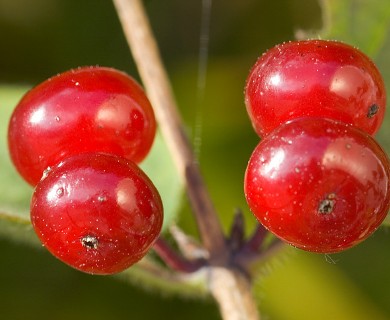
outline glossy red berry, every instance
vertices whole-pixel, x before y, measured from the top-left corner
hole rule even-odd
[[[148,153],[152,145],[156,129],[156,124],[152,108],[142,88],[130,77],[124,73],[111,68],[99,67],[85,67],[66,72],[53,77],[40,84],[27,93],[18,104],[12,115],[9,126],[8,139],[11,158],[22,177],[32,185],[36,185],[47,167],[54,165],[67,157],[84,152],[107,152],[127,158],[135,162],[140,162]]]
[[[247,79],[245,94],[245,101],[248,113],[254,128],[260,137],[264,137],[281,124],[293,119],[307,116],[333,119],[357,126],[372,135],[376,133],[382,123],[385,111],[386,97],[384,82],[378,70],[374,64],[367,56],[357,49],[341,42],[321,40],[305,40],[285,43],[275,46],[260,57],[253,67]]]
[[[333,121],[314,118],[296,119],[281,126],[261,141],[252,154],[246,172],[244,185],[246,198],[251,210],[259,221],[270,231],[293,246],[313,252],[330,253],[338,252],[354,246],[368,237],[376,230],[386,216],[390,205],[390,178],[389,160],[384,152],[371,136],[357,128]]]
[[[112,274],[122,271],[138,261],[145,255],[160,233],[163,220],[163,209],[161,200],[157,190],[144,172],[129,160],[114,155],[85,153],[67,159],[51,169],[47,174],[38,184],[33,195],[31,205],[31,220],[34,228],[43,245],[56,257],[76,269],[93,274]]]

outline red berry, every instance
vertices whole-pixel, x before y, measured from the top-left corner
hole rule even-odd
[[[281,124],[293,119],[307,116],[333,119],[354,125],[371,134],[376,133],[382,123],[385,111],[386,97],[384,82],[378,70],[374,64],[365,54],[353,47],[340,42],[321,40],[308,40],[283,43],[271,49],[258,59],[248,77],[245,92],[245,103],[254,128],[259,136],[264,137]]]
[[[153,110],[143,90],[131,77],[115,69],[100,67],[85,67],[66,72],[49,79],[34,88],[23,97],[14,111],[9,124],[8,140],[11,157],[19,173],[32,185],[36,185],[45,169],[56,164],[67,157],[84,152],[105,152],[115,154],[129,159],[135,162],[140,162],[148,153],[152,145],[156,129],[156,125]]]
[[[364,240],[376,230],[386,216],[390,205],[389,179],[390,175],[389,160],[384,152],[371,136],[356,128],[342,123],[329,120],[313,118],[306,118],[292,121],[280,127],[261,141],[252,154],[247,168],[244,185],[246,198],[251,210],[260,222],[275,235],[296,247],[310,251],[326,253],[338,252],[351,247]]]
[[[161,200],[157,190],[144,172],[129,160],[114,155],[85,153],[67,159],[51,169],[47,174],[38,184],[33,195],[31,205],[31,221],[38,236],[46,248],[56,257],[76,269],[93,274],[111,274],[119,272],[127,268],[139,260],[145,255],[160,233],[163,219],[163,209]]]

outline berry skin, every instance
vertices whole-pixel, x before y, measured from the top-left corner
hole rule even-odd
[[[244,180],[245,195],[250,208],[258,220],[270,231],[278,237],[296,247],[309,251],[324,253],[335,253],[354,246],[368,237],[377,229],[386,216],[390,205],[389,179],[390,175],[389,160],[384,152],[371,136],[361,130],[343,123],[317,118],[301,118],[282,125],[258,144],[249,161]]]
[[[145,255],[160,233],[163,219],[163,209],[161,200],[157,190],[144,172],[129,160],[116,156],[98,153],[85,153],[67,159],[51,169],[37,185],[31,201],[31,220],[36,233],[45,247],[57,258],[76,269],[90,274],[112,274],[122,271],[138,261]]]
[[[275,46],[260,57],[253,67],[247,79],[245,91],[245,104],[254,129],[260,137],[264,137],[281,124],[293,119],[301,117],[313,117],[328,118],[354,125],[372,135],[377,132],[383,120],[386,103],[386,96],[384,82],[378,70],[372,61],[364,54],[352,46],[337,41],[315,40],[304,40],[285,43]]]
[[[29,91],[18,104],[11,117],[8,134],[8,141],[11,159],[22,177],[33,186],[37,184],[46,168],[54,165],[66,158],[84,152],[105,152],[115,154],[126,158],[138,163],[148,154],[154,139],[156,128],[156,124],[152,108],[142,88],[130,77],[124,73],[111,68],[99,67],[84,67],[60,74],[49,79]]]

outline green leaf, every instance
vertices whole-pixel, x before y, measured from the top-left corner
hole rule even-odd
[[[365,53],[374,58],[382,47],[389,32],[390,18],[390,2],[387,0],[342,0],[322,0],[323,10],[324,28],[321,35],[322,38],[334,39],[344,41],[358,47]]]
[[[164,220],[163,231],[174,221],[178,214],[183,193],[183,185],[168,149],[159,131],[158,133],[150,153],[146,159],[141,165],[141,167],[147,174],[151,180],[152,180],[159,191],[163,202],[164,210]]]
[[[39,243],[32,229],[29,218],[29,205],[32,189],[18,174],[12,164],[8,154],[7,139],[7,135],[8,121],[14,107],[27,89],[26,87],[0,86],[0,182],[0,236],[17,242],[21,242],[38,246]]]
[[[2,213],[1,211],[0,216],[0,237],[6,238],[15,242],[19,242],[25,244],[31,245],[37,247],[42,246],[38,239],[34,232],[31,224],[29,218],[24,215],[12,214]]]
[[[332,259],[340,259],[337,255],[333,257],[307,253],[290,247],[288,251],[282,253],[287,256],[283,259],[288,259],[288,263],[282,261],[280,256],[268,262],[268,271],[266,276],[260,277],[260,281],[256,283],[255,290],[261,299],[261,309],[266,318],[284,320],[313,319],[319,320],[332,319],[386,319],[382,311],[375,303],[368,298],[366,292],[357,286],[350,278],[334,265],[337,262]]]
[[[29,210],[29,205],[32,189],[18,174],[12,164],[8,154],[7,137],[8,121],[15,106],[23,94],[27,91],[27,87],[0,86],[0,182],[0,211],[12,214],[17,214],[28,218]]]

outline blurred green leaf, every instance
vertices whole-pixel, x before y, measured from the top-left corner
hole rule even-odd
[[[23,94],[28,90],[27,87],[0,86],[0,181],[2,182],[0,185],[0,210],[4,212],[16,213],[23,216],[28,217],[29,211],[29,205],[32,189],[18,174],[12,164],[8,154],[7,137],[8,122],[14,108]]]
[[[382,47],[389,31],[390,21],[390,2],[387,0],[342,0],[322,0],[323,6],[324,31],[319,35],[323,38],[334,39],[347,42],[358,47],[365,53],[374,58]]]
[[[33,230],[32,226],[28,217],[24,215],[0,213],[0,236],[16,242],[35,246],[37,247],[41,245],[38,239]]]
[[[23,181],[16,171],[11,162],[8,154],[7,139],[7,135],[8,121],[15,106],[23,94],[27,91],[27,87],[1,86],[0,89],[0,181],[3,181],[0,185],[0,236],[17,242],[21,242],[38,246],[40,245],[33,231],[29,218],[29,205],[32,189],[28,184]]]
[[[273,261],[268,268],[271,272],[261,277],[257,287],[259,291],[263,314],[271,319],[288,320],[315,319],[320,320],[344,320],[348,319],[361,320],[371,319],[382,320],[387,318],[364,293],[345,276],[336,265],[338,256],[317,255],[290,248],[288,254],[288,264],[280,261]]]
[[[164,210],[164,220],[163,231],[173,222],[174,222],[179,212],[183,191],[183,185],[168,149],[159,131],[156,136],[154,144],[150,153],[143,163],[141,164],[141,168],[146,172],[149,177],[154,183],[160,194],[163,202]]]

